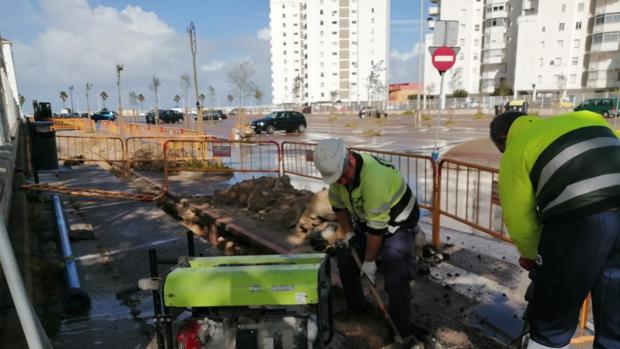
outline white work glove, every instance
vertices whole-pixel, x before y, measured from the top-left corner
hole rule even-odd
[[[364,261],[362,265],[361,271],[360,275],[365,275],[374,286],[375,283],[375,276],[377,268],[375,261]]]
[[[341,240],[344,245],[348,248],[350,248],[351,247],[349,243],[350,241],[355,235],[354,233],[350,231],[351,232],[347,232],[342,240]]]

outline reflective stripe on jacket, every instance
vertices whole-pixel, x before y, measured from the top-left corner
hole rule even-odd
[[[370,233],[379,235],[389,233],[394,233],[397,229],[405,227],[414,227],[419,217],[419,209],[416,199],[408,185],[399,172],[391,163],[383,159],[367,154],[353,153],[357,160],[356,171],[356,181],[348,188],[337,183],[331,183],[328,198],[334,209],[347,209],[357,225],[365,225],[366,230]]]
[[[605,210],[620,205],[620,141],[608,124],[600,115],[586,111],[580,111],[544,119],[532,116],[519,117],[511,126],[506,143],[506,150],[501,159],[499,187],[504,219],[510,236],[522,255],[528,258],[536,258],[541,224],[552,219],[560,219],[565,216],[584,215]]]

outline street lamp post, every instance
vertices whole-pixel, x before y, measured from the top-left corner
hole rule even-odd
[[[196,118],[196,129],[201,135],[204,131],[202,109],[199,98],[199,91],[197,78],[196,59],[196,51],[197,47],[196,38],[196,31],[195,26],[192,21],[187,29],[189,35],[190,43],[190,47],[192,55],[193,67],[193,75],[195,92],[196,104],[196,110],[197,114]]]
[[[535,102],[536,100],[536,85],[534,82],[532,85],[532,101]]]
[[[74,86],[70,86],[69,89],[70,94],[71,108],[71,113],[72,113],[76,110],[74,109],[73,94]]]
[[[124,132],[125,122],[122,109],[121,88],[120,86],[121,82],[121,71],[123,71],[123,65],[119,64],[116,65],[117,78],[118,100],[118,110],[120,126],[121,131],[120,132],[121,138],[124,143],[125,136]]]

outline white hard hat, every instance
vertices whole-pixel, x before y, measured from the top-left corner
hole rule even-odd
[[[328,138],[328,139],[321,140],[314,150],[314,160],[316,168],[318,169],[322,176],[323,180],[329,184],[336,182],[342,175],[348,152],[343,141],[339,139]]]

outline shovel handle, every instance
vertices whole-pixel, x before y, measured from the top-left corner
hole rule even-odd
[[[402,338],[395,324],[389,314],[386,308],[384,303],[381,298],[375,285],[369,277],[364,273],[363,274],[369,282],[369,288],[379,307],[385,318],[388,322],[394,332],[396,342],[401,343],[403,342]],[[357,265],[361,269],[362,265],[361,260],[357,252],[354,248],[350,248],[351,254]]]

